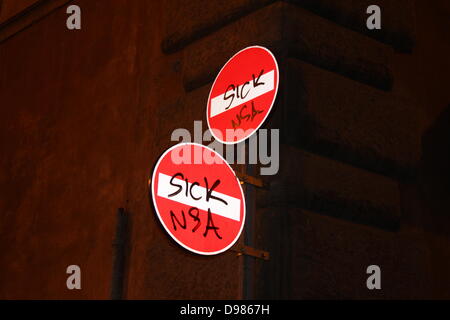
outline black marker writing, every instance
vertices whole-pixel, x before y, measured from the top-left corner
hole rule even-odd
[[[253,121],[256,116],[257,115],[263,112],[263,110],[257,110],[254,104],[254,101],[251,101],[251,106],[252,106],[251,111],[252,112],[248,113],[243,112],[247,109],[247,104],[244,104],[236,115],[236,119],[237,121],[235,123],[235,119],[232,119],[231,122],[233,129],[235,129],[240,126],[243,121]]]
[[[183,191],[186,197],[189,197],[196,201],[202,200],[203,196],[207,203],[211,200],[219,201],[228,206],[228,202],[216,195],[217,193],[213,194],[214,190],[220,185],[221,181],[220,179],[216,179],[210,187],[210,183],[206,177],[204,177],[205,188],[201,188],[200,183],[196,181],[190,183],[183,173],[177,172],[170,178],[170,185],[176,188],[177,190],[169,194],[168,197],[173,197],[179,194]],[[171,209],[170,212],[170,216],[174,232],[179,228],[186,230],[188,222],[187,221],[185,211],[181,209],[181,216],[178,217]],[[202,224],[201,220],[200,211],[197,207],[190,207],[187,212],[189,216],[195,224],[192,229],[193,234],[199,229]],[[223,239],[218,232],[219,228],[214,223],[210,208],[208,208],[207,222],[203,236],[206,237],[211,229],[218,239]],[[198,189],[202,190],[200,193]]]
[[[219,228],[215,226],[213,221],[212,216],[210,209],[208,209],[208,217],[206,229],[204,234],[203,235],[205,238],[210,230],[212,229],[217,237],[217,238],[221,239],[223,238],[219,235],[217,230],[219,229]]]
[[[266,83],[262,82],[259,82],[260,79],[264,71],[264,69],[262,69],[257,79],[255,79],[255,75],[253,74],[252,73],[253,81],[253,87],[255,88],[260,85],[264,85]]]
[[[178,190],[174,192],[173,193],[168,195],[168,197],[172,197],[178,194],[182,191],[182,186],[174,183],[175,178],[179,176],[182,178],[180,179],[184,179],[184,177],[182,173],[175,173],[177,174],[173,175],[170,181],[170,184],[173,186],[178,187]]]
[[[248,81],[241,85],[237,85],[233,84],[228,85],[223,97],[224,100],[230,100],[228,106],[224,109],[227,110],[230,108],[233,103],[235,98],[240,99],[245,99],[252,89],[256,88],[258,86],[266,84],[264,82],[260,82],[260,79],[264,72],[264,69],[262,69],[257,78],[254,73],[253,75],[252,73],[252,83],[253,87],[247,88],[245,87],[250,85],[250,81]]]
[[[220,180],[218,179],[217,179],[209,190],[208,185],[208,181],[206,177],[204,179],[206,186],[206,191],[207,189],[206,196],[206,201],[210,201],[208,200],[213,199],[219,201],[220,201],[226,205],[228,205],[228,203],[224,200],[215,196],[212,195],[213,190],[220,184]]]
[[[200,211],[197,209],[199,208],[191,207],[188,212],[190,216],[195,220],[193,221],[197,221],[197,222],[196,226],[192,229],[192,232],[194,232],[200,227],[201,223],[201,221],[199,217]],[[193,214],[194,210],[196,213],[196,215]]]
[[[186,229],[186,218],[183,210],[182,209],[183,224],[181,224],[177,217],[175,215],[172,210],[170,210],[170,214],[174,230],[176,231],[177,229],[175,222],[175,220],[182,229]]]

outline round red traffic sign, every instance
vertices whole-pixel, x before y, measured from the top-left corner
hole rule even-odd
[[[161,223],[169,235],[179,244],[186,249],[199,254],[208,255],[218,254],[227,250],[236,242],[242,231],[245,219],[245,200],[241,185],[233,170],[221,155],[206,146],[194,143],[181,143],[170,148],[160,157],[153,171],[151,183],[151,189],[153,202],[156,213]]]
[[[244,49],[235,54],[222,68],[215,80],[209,94],[207,106],[207,120],[209,128],[215,139],[225,144],[231,144],[238,143],[248,138],[259,129],[269,114],[274,103],[278,89],[279,79],[279,71],[277,62],[274,56],[268,49],[258,46],[252,46]]]

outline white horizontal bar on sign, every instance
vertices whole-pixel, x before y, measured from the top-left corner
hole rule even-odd
[[[249,90],[247,94],[244,99],[235,96],[230,106],[230,98],[225,101],[225,97],[226,93],[229,98],[235,90],[230,90],[222,94],[211,99],[211,118],[218,115],[235,107],[245,103],[254,99],[257,97],[269,92],[274,89],[274,70],[272,70],[260,76],[259,80],[258,80],[261,84],[255,87],[253,85],[253,79],[249,80],[247,87],[249,88],[244,88],[245,91]],[[243,84],[238,87],[241,89]]]
[[[163,173],[159,173],[158,179],[157,194],[160,197],[164,198],[206,211],[210,209],[211,213],[225,217],[233,220],[240,221],[240,199],[218,192],[214,191],[210,194],[224,200],[228,203],[227,204],[212,198],[206,201],[206,195],[207,189],[196,184],[193,188],[192,192],[196,198],[202,197],[200,198],[202,199],[196,200],[189,196],[186,196],[186,182],[177,178],[174,179],[177,184],[183,187],[182,191],[171,197],[168,196],[180,189],[178,187],[170,184],[172,177]],[[188,183],[188,188],[191,188],[192,183]]]

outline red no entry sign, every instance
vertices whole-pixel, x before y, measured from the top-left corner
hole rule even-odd
[[[275,100],[278,88],[279,78],[279,70],[275,57],[268,49],[258,46],[253,46],[244,49],[235,54],[223,67],[215,79],[209,94],[207,106],[207,119],[208,125],[215,139],[226,144],[238,143],[246,139],[258,130],[269,114]]]
[[[211,255],[223,252],[232,246],[239,237],[242,231],[245,219],[245,202],[243,193],[240,183],[233,170],[220,154],[203,145],[192,143],[182,143],[169,148],[159,159],[153,171],[151,188],[153,203],[158,217],[165,229],[176,242],[185,248],[198,254]]]

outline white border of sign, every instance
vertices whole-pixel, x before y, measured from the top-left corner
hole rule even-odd
[[[217,75],[212,85],[208,96],[206,112],[206,116],[208,127],[213,137],[218,141],[223,144],[237,144],[249,138],[258,131],[261,126],[263,125],[270,113],[277,97],[279,84],[279,67],[276,59],[272,52],[268,49],[262,46],[254,45],[255,46],[250,46],[243,49],[234,54],[223,66]],[[274,98],[269,109],[269,110],[264,118],[261,122],[255,129],[253,133],[246,137],[237,141],[229,142],[220,140],[214,133],[214,130],[212,130],[209,122],[208,107],[210,100],[211,96],[211,92],[218,78],[223,70],[233,58],[243,51],[252,48],[258,48],[262,49],[266,51],[271,55],[275,62],[276,70],[277,70],[276,87],[274,88],[275,92]]]
[[[159,158],[156,164],[153,169],[152,178],[150,185],[153,206],[157,214],[159,221],[166,231],[171,237],[174,240],[181,246],[186,249],[197,254],[204,255],[216,255],[224,252],[234,245],[241,235],[245,223],[246,215],[246,207],[245,196],[243,191],[242,186],[233,169],[223,157],[218,153],[214,150],[207,146],[201,144],[190,142],[186,142],[184,143],[180,143],[173,146],[166,150]],[[175,237],[164,223],[157,206],[156,201],[153,184],[154,184],[156,172],[162,160],[169,152],[178,147],[181,147],[185,145],[194,145],[206,148],[207,149],[219,156],[228,167],[235,176],[240,189],[243,203],[243,217],[240,230],[239,231],[235,238],[228,246],[221,250],[212,252],[204,252],[193,249],[184,244]],[[218,165],[216,164],[210,164],[213,165]]]

